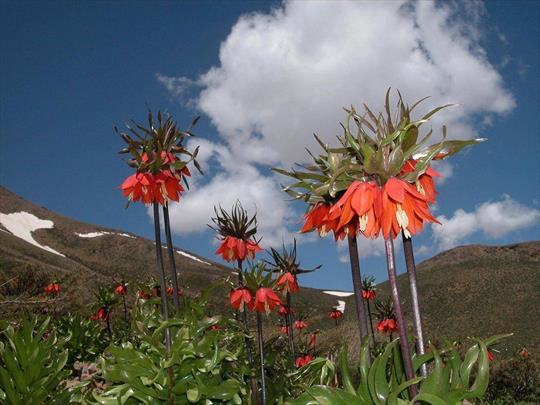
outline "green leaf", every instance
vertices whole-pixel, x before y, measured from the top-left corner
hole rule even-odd
[[[414,397],[412,401],[411,400],[411,404],[414,404],[420,401],[422,401],[428,404],[433,405],[452,405],[447,402],[443,399],[435,395],[426,393],[421,393]]]
[[[348,364],[347,357],[347,346],[344,346],[340,352],[339,357],[339,365],[343,384],[344,388],[352,394],[356,394],[356,391],[351,381]]]
[[[399,394],[409,387],[409,386],[417,384],[422,381],[425,377],[417,377],[400,384],[398,387],[394,388],[388,397],[387,405],[399,405],[398,398]]]

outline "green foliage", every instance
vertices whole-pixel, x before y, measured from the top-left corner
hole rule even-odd
[[[287,401],[288,405],[328,404],[337,405],[405,405],[419,402],[434,405],[451,405],[458,404],[465,399],[481,398],[486,393],[489,377],[489,366],[487,346],[509,335],[498,335],[484,341],[479,340],[466,353],[463,360],[454,346],[445,349],[445,360],[433,346],[430,353],[413,357],[413,366],[416,372],[423,363],[430,363],[432,372],[426,377],[416,377],[407,381],[404,373],[397,339],[388,344],[383,352],[375,357],[372,364],[368,367],[369,339],[365,340],[360,350],[359,369],[359,382],[355,387],[350,376],[346,347],[339,356],[339,368],[342,388],[332,388],[325,385],[305,386],[305,393],[296,399]],[[413,384],[418,384],[418,393],[414,398],[410,398],[407,389]],[[471,373],[475,369],[476,375],[471,383]]]
[[[119,346],[109,346],[101,359],[102,376],[110,386],[100,395],[94,394],[95,400],[100,404],[155,404],[171,402],[182,404],[194,403],[233,404],[249,403],[249,391],[244,376],[251,374],[244,357],[243,335],[234,321],[226,321],[219,317],[208,317],[205,313],[206,299],[207,293],[203,293],[202,298],[184,301],[184,306],[179,314],[164,323],[161,318],[157,299],[141,302],[134,312],[133,325],[141,344],[125,343]],[[169,352],[165,343],[167,328],[170,332],[171,340],[171,351]],[[221,329],[215,331],[210,328],[215,325],[219,325]]]
[[[295,237],[293,241],[293,246],[289,251],[286,247],[284,241],[281,252],[271,247],[269,252],[272,257],[272,261],[264,261],[272,267],[270,271],[280,273],[284,273],[289,272],[295,275],[312,272],[322,267],[320,265],[312,269],[304,269],[300,268],[300,264],[297,258],[297,245]]]
[[[265,342],[265,370],[267,378],[267,396],[269,404],[282,404],[286,398],[298,396],[304,392],[305,387],[309,387],[315,384],[331,384],[335,377],[336,373],[336,368],[333,362],[326,358],[317,357],[304,367],[296,368],[290,354],[289,347],[286,340],[275,337]]]
[[[155,173],[163,168],[165,160],[161,154],[162,152],[171,153],[178,159],[176,162],[168,164],[168,169],[174,173],[179,172],[187,186],[187,181],[181,171],[188,163],[193,162],[198,171],[202,173],[201,169],[196,159],[199,148],[197,146],[193,152],[189,151],[184,145],[187,138],[193,136],[192,129],[198,121],[199,117],[195,118],[186,130],[180,130],[177,123],[173,121],[172,117],[168,114],[157,113],[157,120],[155,120],[151,111],[149,109],[147,118],[148,122],[147,128],[132,121],[130,125],[126,123],[126,128],[128,132],[120,132],[115,126],[114,131],[121,136],[127,146],[118,153],[123,154],[131,154],[131,159],[127,162],[129,166],[137,169],[138,171]],[[142,158],[144,153],[148,155],[147,159]]]
[[[68,338],[58,339],[55,332],[49,330],[50,319],[48,318],[41,323],[35,319],[25,321],[16,329],[9,325],[3,330],[0,342],[0,402],[13,405],[44,404],[65,404],[70,402],[69,393],[61,383],[71,373],[64,368],[68,359],[68,352],[64,347]]]
[[[104,351],[110,341],[103,328],[96,322],[76,314],[66,314],[54,322],[55,330],[57,335],[66,337],[66,341],[64,346],[68,351],[68,359],[67,364],[71,366],[76,361],[92,361]]]

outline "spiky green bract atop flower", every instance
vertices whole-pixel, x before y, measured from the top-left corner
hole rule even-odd
[[[257,232],[257,224],[256,213],[250,218],[246,209],[245,210],[239,200],[237,201],[232,208],[230,213],[225,210],[220,206],[219,209],[214,206],[215,217],[211,218],[213,225],[207,225],[212,229],[216,231],[223,240],[228,236],[231,236],[243,240],[248,240],[254,236]]]
[[[416,107],[429,97],[423,98],[410,106],[403,101],[401,94],[397,90],[398,98],[393,118],[392,116],[389,87],[386,93],[385,100],[385,112],[373,113],[369,107],[364,104],[365,114],[360,116],[353,106],[345,110],[347,114],[343,135],[338,138],[346,151],[341,148],[332,151],[337,151],[350,154],[355,162],[362,166],[361,173],[353,174],[351,181],[357,180],[361,177],[367,176],[374,180],[380,185],[384,185],[389,178],[396,177],[411,183],[416,182],[420,176],[426,172],[432,160],[443,159],[456,153],[465,147],[476,144],[485,140],[481,138],[466,140],[448,140],[446,125],[442,126],[442,140],[432,144],[428,144],[433,132],[432,128],[422,134],[423,125],[430,121],[435,114],[444,109],[455,105],[447,104],[433,109],[418,119],[411,118],[411,114]],[[406,173],[401,173],[405,165],[409,160],[415,160],[416,164],[413,170]],[[352,121],[356,128],[352,128]]]
[[[352,161],[352,156],[348,155],[348,150],[343,148],[339,149],[332,149],[316,135],[314,135],[317,142],[323,150],[323,154],[315,155],[308,149],[306,149],[313,161],[311,164],[296,164],[301,170],[294,169],[286,170],[278,168],[271,169],[278,173],[292,178],[297,181],[289,185],[283,187],[283,190],[292,197],[312,204],[321,203],[332,203],[336,201],[336,194],[340,191],[346,190],[348,184],[341,183],[340,180],[346,180],[342,174],[350,171],[355,173],[361,171],[362,167]]]
[[[184,144],[187,138],[193,136],[192,130],[200,118],[195,118],[186,130],[181,130],[169,114],[157,113],[157,123],[154,119],[153,112],[148,110],[148,127],[136,123],[132,120],[130,124],[126,123],[127,132],[120,132],[117,127],[114,127],[115,132],[120,135],[127,145],[118,153],[123,154],[131,153],[131,158],[126,163],[140,172],[147,172],[155,174],[163,170],[165,164],[173,173],[180,172],[189,162],[193,162],[198,171],[203,173],[196,159],[199,150],[199,146],[192,152],[187,149]],[[174,160],[170,161],[173,155]]]
[[[311,269],[304,269],[300,267],[300,263],[297,259],[297,246],[296,239],[294,239],[292,248],[288,251],[284,243],[280,252],[273,248],[270,248],[270,253],[272,257],[272,261],[265,261],[270,267],[269,271],[280,273],[290,273],[296,276],[299,274],[312,272],[321,268],[321,265]]]

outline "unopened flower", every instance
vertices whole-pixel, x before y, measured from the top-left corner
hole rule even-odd
[[[309,339],[309,344],[308,344],[310,349],[314,350],[316,346],[317,336],[318,331],[311,333]]]
[[[289,330],[287,326],[282,325],[281,327],[280,325],[280,333],[284,334],[288,334],[288,332]]]
[[[493,352],[492,351],[488,349],[487,353],[488,355],[488,361],[491,362],[495,360],[495,356]]]
[[[279,316],[283,316],[284,317],[288,315],[291,311],[289,311],[287,307],[282,305],[278,310],[277,312]]]

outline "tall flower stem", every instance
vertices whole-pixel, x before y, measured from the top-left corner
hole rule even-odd
[[[167,201],[163,207],[164,224],[167,246],[169,265],[170,276],[172,284],[173,290],[173,300],[175,311],[178,312],[180,307],[178,293],[179,290],[178,285],[178,281],[176,268],[174,254],[174,250],[171,233],[170,226],[169,212],[168,207],[168,203]]]
[[[370,307],[370,300],[366,300],[367,304],[368,313],[371,330],[373,342],[374,345],[375,343],[375,337],[373,324],[371,308]]]
[[[350,262],[353,284],[358,326],[361,342],[369,333],[367,323],[367,319],[363,302],[362,291],[362,279],[359,261],[357,239],[355,235],[348,234],[348,241]]]
[[[294,341],[293,326],[291,310],[292,310],[292,306],[291,302],[292,300],[290,292],[287,292],[286,295],[287,314],[286,319],[286,323],[289,342],[291,353],[293,360],[295,357],[295,348]]]
[[[401,352],[403,358],[405,373],[408,380],[414,378],[414,374],[407,336],[407,329],[403,314],[399,293],[397,285],[397,281],[393,241],[390,237],[385,239],[385,244],[387,267],[394,309],[398,325],[398,330]],[[417,392],[417,388],[415,384],[408,387],[410,398],[415,396]]]
[[[160,281],[160,294],[162,302],[162,314],[165,321],[169,319],[168,307],[166,293],[165,295],[166,287],[165,272],[163,264],[163,259],[161,245],[160,220],[159,217],[159,208],[158,203],[154,202],[153,205],[154,225],[155,231],[155,238],[156,254],[158,270]],[[171,337],[169,328],[166,328],[165,333],[165,342],[167,353],[170,353],[171,349]]]
[[[403,246],[406,266],[408,275],[412,305],[413,321],[414,331],[416,339],[416,344],[417,354],[421,355],[425,353],[424,341],[421,314],[418,296],[416,270],[412,241],[412,238],[407,238],[402,232]],[[425,364],[422,364],[421,371],[422,376],[427,376],[427,369]]]
[[[123,302],[124,316],[126,324],[128,323],[128,316],[127,309],[126,298],[124,294],[122,297]]]
[[[245,310],[241,312],[243,327],[245,336],[246,353],[249,365],[252,367],[254,362],[252,350],[251,342],[248,336],[249,333],[248,316],[246,308],[243,309]],[[252,393],[252,397],[255,404],[259,403],[257,396],[257,382],[255,378],[250,378],[250,384]],[[238,281],[240,287],[244,286],[243,271],[243,261],[239,259],[237,260],[238,270]],[[236,317],[238,317],[238,310],[236,313]]]
[[[267,401],[266,394],[266,385],[265,376],[264,345],[262,325],[262,320],[261,315],[258,311],[256,315],[257,324],[258,340],[260,360],[260,366],[261,388],[261,401],[262,405],[266,405]]]
[[[107,308],[106,317],[106,325],[109,338],[110,339],[112,339],[112,331],[110,321],[110,310],[111,309]]]

